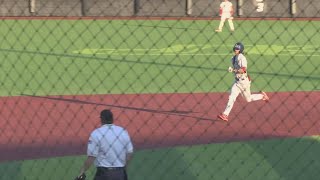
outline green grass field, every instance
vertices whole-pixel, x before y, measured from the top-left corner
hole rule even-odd
[[[234,43],[240,41],[244,43],[249,63],[249,72],[254,80],[252,91],[263,90],[271,92],[288,91],[320,91],[320,51],[319,38],[320,21],[235,21],[236,33],[230,34],[227,23],[223,33],[215,33],[214,28],[218,25],[218,21],[181,21],[105,20],[1,20],[0,35],[3,37],[0,44],[0,83],[0,96],[39,95],[67,95],[159,93],[223,92],[228,91],[233,80],[226,70],[230,66],[231,50]],[[199,180],[224,179],[234,180],[245,179],[268,179],[272,180],[317,179],[320,160],[317,155],[320,149],[317,136],[294,139],[276,139],[272,140],[213,144],[200,146],[174,147],[166,149],[139,150],[129,167],[129,175],[131,180],[152,179],[156,180],[171,179]],[[34,160],[25,160],[0,163],[0,180],[72,179],[77,174],[84,158],[73,156]],[[89,174],[89,179],[93,176],[93,167]]]
[[[318,153],[320,149],[319,137],[306,137],[297,139],[283,139],[259,141],[226,143],[161,149],[145,150],[137,151],[128,169],[128,173],[131,179],[141,180],[154,179],[204,180],[219,179],[241,179],[252,180],[263,179],[272,180],[277,179],[281,180],[304,179],[317,179],[319,176],[319,172],[314,170],[320,168],[320,161],[318,157]],[[72,156],[47,159],[31,160],[0,163],[1,179],[19,179],[23,180],[40,179],[72,179],[77,173],[86,156]],[[94,176],[95,169],[92,167],[87,174],[89,179]]]
[[[0,75],[2,84],[0,91],[1,96],[28,94],[40,95],[128,93],[224,92],[230,88],[232,76],[226,74],[226,68],[230,66],[231,50],[234,43],[241,40],[245,45],[248,55],[250,73],[256,81],[253,88],[269,91],[312,91],[319,86],[319,45],[317,41],[319,34],[315,32],[319,26],[319,22],[263,21],[248,21],[238,22],[238,29],[232,36],[225,27],[225,32],[218,34],[212,30],[216,22],[204,21],[86,21],[57,20],[43,21],[38,20],[30,21],[25,20],[15,21],[6,20],[1,22],[2,26],[0,33],[4,38],[0,44],[1,70]]]

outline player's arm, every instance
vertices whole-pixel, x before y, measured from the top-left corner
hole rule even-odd
[[[231,8],[230,12],[231,18],[234,14],[234,9],[232,5]]]
[[[239,69],[234,69],[233,71],[236,73],[243,74],[247,72],[247,68],[246,67],[242,67]]]
[[[85,173],[90,167],[93,163],[95,161],[96,157],[90,156],[88,156],[81,169],[80,170],[80,175]]]
[[[219,16],[222,16],[223,9],[220,7],[219,12]]]
[[[132,158],[134,149],[133,150],[133,146],[131,140],[131,139],[127,131],[125,129],[125,137],[127,142],[126,147],[126,163],[127,165]]]
[[[97,142],[97,138],[95,133],[93,131],[90,136],[88,141],[87,150],[87,158],[83,164],[83,165],[80,170],[80,175],[86,172],[94,162],[97,156],[98,156],[99,148],[99,143]]]
[[[223,10],[223,3],[220,4],[219,12],[219,16],[222,16]]]

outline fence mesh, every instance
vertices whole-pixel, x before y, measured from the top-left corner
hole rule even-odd
[[[78,0],[2,0],[0,7],[1,23],[0,64],[0,128],[0,180],[9,180],[71,179],[78,175],[85,158],[89,134],[100,125],[99,113],[103,109],[111,109],[115,117],[115,124],[127,128],[134,146],[134,155],[127,167],[129,179],[136,180],[148,179],[159,180],[170,179],[197,180],[230,179],[280,179],[318,179],[320,164],[319,153],[320,111],[320,67],[319,55],[320,3],[310,0],[232,0],[234,30],[227,19],[220,30],[220,0]],[[226,122],[216,116],[224,112],[235,78],[227,69],[232,66],[233,48],[236,42],[243,43],[245,56],[248,62],[247,71],[251,78],[251,93],[263,91],[270,97],[269,101],[246,102],[239,94]],[[87,179],[93,179],[96,170],[93,165],[87,172]],[[256,95],[260,100],[263,95]]]

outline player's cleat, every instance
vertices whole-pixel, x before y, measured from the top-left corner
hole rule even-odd
[[[267,102],[270,100],[268,99],[270,99],[264,91],[261,91],[262,96],[263,94],[263,99],[261,99]]]
[[[217,116],[218,118],[224,121],[228,121],[228,116],[224,114],[221,114]]]
[[[215,32],[222,32],[222,30],[218,29],[216,29]]]

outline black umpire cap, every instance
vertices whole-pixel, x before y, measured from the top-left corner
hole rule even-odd
[[[113,122],[113,114],[110,110],[106,109],[104,110],[102,110],[100,114],[100,117],[102,121],[102,123],[107,124],[112,124]]]

